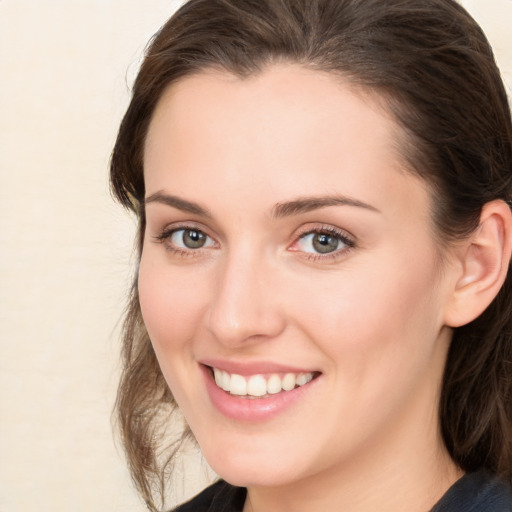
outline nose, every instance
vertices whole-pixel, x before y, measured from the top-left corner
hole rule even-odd
[[[257,258],[247,254],[229,255],[224,262],[216,281],[206,318],[207,328],[219,342],[231,348],[270,339],[279,335],[285,329],[285,316],[279,301],[280,294],[276,288],[275,274],[268,264]]]

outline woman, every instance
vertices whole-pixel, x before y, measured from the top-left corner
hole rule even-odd
[[[476,510],[511,511],[512,449],[512,328],[510,260],[512,248],[512,127],[507,99],[489,46],[479,27],[456,2],[444,0],[190,0],[167,22],[148,47],[112,156],[111,176],[114,193],[139,219],[139,266],[125,326],[124,371],[118,397],[118,413],[132,474],[149,507],[155,511],[154,485],[163,492],[176,447],[163,456],[164,432],[177,405],[207,460],[223,480],[178,510],[241,511],[441,511]]]

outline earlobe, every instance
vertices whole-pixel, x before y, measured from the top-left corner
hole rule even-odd
[[[505,280],[509,267],[512,249],[512,213],[508,205],[503,200],[497,200],[488,203],[483,207],[478,228],[462,245],[459,255],[461,272],[457,277],[450,301],[445,316],[445,324],[451,327],[457,327],[467,324],[475,319],[484,311],[497,295]]]

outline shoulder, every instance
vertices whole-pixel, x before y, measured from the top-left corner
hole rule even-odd
[[[512,489],[507,483],[495,477],[484,472],[478,472],[465,475],[450,488],[437,505],[433,508],[431,512],[512,512]]]
[[[189,501],[177,507],[171,512],[241,512],[245,501],[246,493],[246,489],[233,486],[224,481],[220,480],[207,488]]]

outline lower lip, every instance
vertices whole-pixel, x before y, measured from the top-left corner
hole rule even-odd
[[[204,375],[208,394],[213,405],[225,416],[231,419],[250,422],[269,420],[281,413],[302,399],[315,385],[318,378],[314,379],[305,385],[296,388],[290,391],[283,391],[279,393],[260,398],[249,398],[232,395],[218,387],[215,383],[210,368],[200,365]]]

